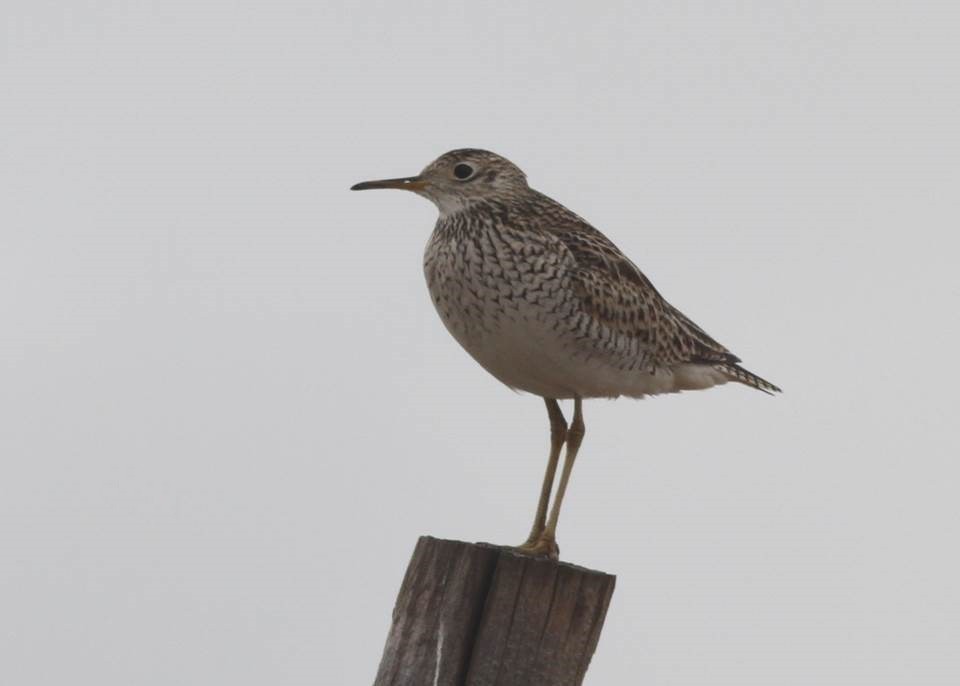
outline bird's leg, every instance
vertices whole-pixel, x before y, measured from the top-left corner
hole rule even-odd
[[[567,435],[567,423],[557,401],[544,398],[550,422],[551,447],[535,518],[527,541],[518,548],[522,550],[532,549],[538,541],[545,528],[548,504],[561,451]]]
[[[574,416],[567,432],[566,453],[562,473],[549,518],[537,542],[529,548],[530,552],[537,554],[545,554],[554,559],[558,558],[559,551],[556,541],[556,530],[559,516],[572,468],[585,433],[585,427],[582,416],[582,402],[580,398],[576,398]]]

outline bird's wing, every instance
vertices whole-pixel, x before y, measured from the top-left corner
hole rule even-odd
[[[559,239],[572,258],[571,279],[574,290],[588,313],[600,324],[617,333],[637,340],[649,352],[654,366],[669,366],[680,363],[699,363],[717,365],[737,365],[739,359],[663,298],[641,271],[604,235],[584,221],[577,219],[550,232]]]

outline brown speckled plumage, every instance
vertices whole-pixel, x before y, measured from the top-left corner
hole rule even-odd
[[[441,214],[425,255],[425,273],[439,313],[455,337],[469,350],[479,342],[475,329],[493,336],[502,318],[517,323],[518,317],[548,321],[570,356],[604,360],[606,364],[624,372],[673,373],[679,365],[703,365],[723,373],[716,381],[735,380],[768,392],[779,389],[739,366],[739,359],[669,303],[633,263],[612,242],[583,219],[550,198],[528,187],[522,173],[506,160],[485,151],[461,150],[445,154],[424,171],[424,176],[468,159],[473,166],[489,165],[498,169],[478,178],[483,181],[509,176],[515,184],[479,198],[465,198],[462,206]],[[593,395],[571,387],[556,394],[565,397]],[[494,363],[479,361],[512,387],[521,388],[490,367]],[[677,384],[652,393],[685,390],[683,382]],[[626,388],[622,392],[628,395],[645,395]],[[605,395],[619,395],[614,388]]]
[[[575,398],[576,412],[571,430],[582,436],[581,399],[591,397],[642,396],[707,388],[733,380],[771,394],[779,388],[739,366],[740,359],[665,300],[644,275],[606,236],[562,205],[528,186],[524,173],[505,158],[483,150],[461,149],[444,154],[415,177],[359,184],[355,188],[405,188],[431,199],[441,212],[424,254],[424,270],[433,303],[452,336],[488,371],[509,386],[545,397],[555,432],[563,418],[556,406],[556,399]],[[550,552],[555,521],[567,479],[562,478],[550,524],[542,523],[549,486],[545,486],[528,549]],[[551,485],[559,447],[555,443],[547,476]],[[568,437],[568,464],[579,446]]]

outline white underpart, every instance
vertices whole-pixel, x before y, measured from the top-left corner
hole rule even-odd
[[[631,370],[622,369],[606,356],[585,352],[557,337],[555,333],[535,320],[521,320],[472,338],[461,338],[458,331],[450,330],[465,349],[488,371],[510,387],[550,398],[644,396],[707,388],[730,381],[726,374],[709,365],[685,364],[669,369],[660,367],[654,371],[644,367]]]

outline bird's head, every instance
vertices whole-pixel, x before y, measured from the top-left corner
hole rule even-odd
[[[351,190],[390,188],[409,190],[427,198],[436,204],[442,215],[453,214],[479,201],[492,201],[507,202],[529,192],[525,174],[510,161],[494,153],[477,149],[459,149],[444,154],[432,162],[417,176],[363,182],[352,186]]]

